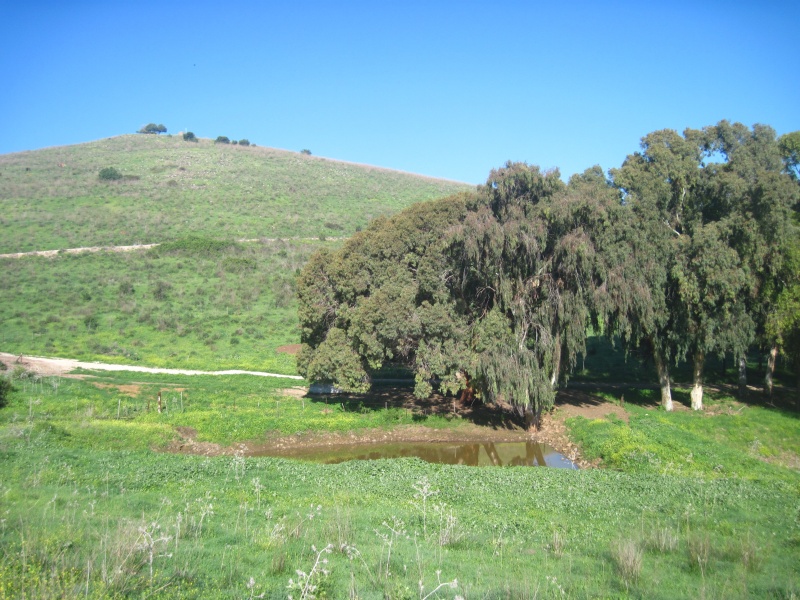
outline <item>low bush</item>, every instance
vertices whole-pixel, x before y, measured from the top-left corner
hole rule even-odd
[[[123,174],[120,171],[113,167],[107,167],[100,170],[99,175],[99,179],[102,181],[113,181],[120,180],[123,178]]]
[[[5,407],[8,402],[8,396],[13,389],[10,381],[4,377],[0,377],[0,408]]]

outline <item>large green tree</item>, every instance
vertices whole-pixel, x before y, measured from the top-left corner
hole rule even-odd
[[[648,301],[655,301],[658,313],[634,312],[630,319],[637,324],[638,333],[647,339],[653,350],[662,392],[662,403],[668,411],[672,407],[669,383],[668,361],[690,357],[693,364],[692,408],[702,409],[704,362],[709,353],[742,355],[753,337],[753,322],[742,299],[752,292],[752,282],[748,277],[747,265],[734,247],[734,226],[741,212],[742,195],[739,189],[728,195],[718,194],[718,164],[705,162],[725,153],[710,131],[687,129],[682,136],[671,129],[654,132],[643,138],[641,152],[628,157],[621,168],[611,172],[614,182],[623,192],[625,203],[638,213],[635,225],[649,232],[651,244],[649,248],[640,244],[632,270],[636,280],[647,284],[640,292]]]
[[[369,372],[391,362],[409,366],[415,373],[417,396],[430,395],[432,380],[449,392],[475,393],[486,401],[506,400],[536,423],[541,411],[552,406],[558,381],[583,349],[597,287],[602,278],[596,240],[603,223],[601,206],[614,203],[614,195],[597,168],[564,184],[557,171],[544,173],[537,167],[510,162],[494,172],[474,194],[417,205],[392,218],[377,221],[335,253],[320,254],[311,261],[299,279],[300,316],[304,346],[298,362],[301,373],[314,380],[330,381],[345,390],[362,391],[369,386]]]
[[[668,361],[689,358],[693,365],[692,408],[702,409],[703,367],[708,353],[731,354],[738,359],[743,380],[746,352],[756,334],[776,352],[774,339],[768,340],[766,323],[783,285],[780,275],[787,246],[794,237],[790,208],[797,202],[796,187],[785,172],[780,147],[773,129],[760,125],[752,127],[724,121],[698,131],[689,128],[681,135],[671,130],[656,131],[643,138],[641,152],[629,156],[621,168],[610,173],[623,195],[623,202],[637,216],[618,231],[625,232],[623,246],[631,249],[627,273],[644,302],[616,301],[617,328],[647,342],[652,347],[662,389],[662,404],[671,409]],[[642,231],[646,231],[649,245],[641,242]]]
[[[726,221],[731,245],[737,252],[746,271],[748,293],[740,299],[755,327],[756,340],[760,346],[769,349],[765,381],[767,389],[771,391],[775,360],[782,347],[782,328],[775,328],[775,322],[788,322],[775,316],[780,297],[786,299],[786,291],[792,288],[793,270],[786,262],[798,240],[798,232],[792,209],[800,200],[800,189],[787,166],[785,151],[786,135],[779,140],[771,127],[757,124],[750,129],[741,124],[722,121],[715,126],[703,129],[706,154],[723,156],[724,161],[707,165],[706,192],[710,199],[709,204],[717,213],[727,211]],[[740,388],[744,385],[745,373],[744,348],[739,350]]]

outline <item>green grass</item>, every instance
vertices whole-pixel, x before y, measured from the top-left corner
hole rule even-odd
[[[233,368],[291,373],[295,371],[294,357],[274,351],[277,347],[299,341],[294,290],[294,274],[322,242],[285,241],[239,244],[198,237],[182,239],[151,250],[128,253],[66,254],[51,258],[0,259],[5,285],[0,288],[0,349],[10,352],[146,365],[215,370]]]
[[[348,236],[377,216],[391,214],[415,202],[438,198],[473,186],[268,148],[214,144],[210,139],[188,144],[178,136],[126,135],[84,144],[0,156],[0,229],[0,253],[92,246],[160,242],[192,234],[218,238],[335,237]],[[99,171],[112,166],[125,176],[121,181],[100,181]]]
[[[319,573],[320,597],[422,598],[441,582],[457,581],[457,589],[443,587],[431,598],[559,598],[620,597],[643,598],[793,598],[800,592],[800,474],[783,463],[748,451],[752,435],[779,457],[798,452],[797,419],[793,414],[751,406],[739,409],[726,397],[708,400],[717,416],[651,411],[626,402],[631,424],[604,420],[571,423],[577,440],[606,459],[611,469],[579,471],[526,468],[476,468],[428,464],[412,459],[322,465],[269,458],[183,456],[152,451],[177,438],[176,427],[195,427],[198,439],[224,444],[296,433],[390,428],[412,422],[402,411],[366,410],[283,396],[280,388],[296,382],[248,377],[168,377],[134,373],[102,374],[84,380],[40,378],[17,371],[9,404],[0,413],[0,598],[65,597],[285,598],[299,570],[310,573],[320,551],[331,543],[325,577]],[[459,427],[460,421],[432,416],[420,422],[434,427]],[[631,547],[642,554],[639,568],[619,549]],[[160,416],[155,410],[155,396],[160,389],[167,409]]]
[[[800,464],[800,416],[797,412],[740,403],[724,394],[709,395],[704,412],[680,411],[670,414],[644,406],[636,406],[638,390],[627,390],[629,424],[615,418],[591,420],[576,418],[569,421],[572,438],[581,444],[587,457],[602,459],[604,466],[629,472],[660,474],[673,474],[711,479],[724,478],[795,481]],[[688,390],[677,390],[678,394],[688,395]]]

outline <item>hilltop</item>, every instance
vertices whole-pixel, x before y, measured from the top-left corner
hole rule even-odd
[[[215,144],[212,140],[184,141],[181,137],[130,134],[82,144],[0,155],[0,228],[0,253],[80,247],[155,243],[191,235],[230,238],[347,237],[377,216],[393,213],[414,202],[440,197],[473,187],[465,184],[264,147]],[[101,169],[114,168],[123,178],[112,181],[100,180]]]

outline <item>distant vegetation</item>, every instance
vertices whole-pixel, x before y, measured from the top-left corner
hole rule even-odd
[[[167,132],[167,128],[162,124],[158,124],[150,123],[139,130],[138,133],[147,134],[159,134]]]
[[[298,341],[294,276],[319,243],[283,241],[241,244],[232,241],[190,236],[169,242],[146,252],[63,255],[51,259],[38,257],[2,260],[5,281],[12,285],[0,286],[0,318],[2,325],[2,351],[69,356],[137,364],[205,369],[243,368],[294,374],[294,356],[275,352],[275,348]]]
[[[194,133],[189,131],[190,132],[185,132],[182,137],[184,141],[197,142],[198,140],[195,135]]]
[[[202,139],[188,147],[178,138],[143,135],[0,157],[4,206],[0,252],[162,242],[159,247],[146,253],[86,255],[62,254],[55,258],[0,259],[6,284],[0,287],[0,317],[3,321],[1,350],[90,358],[145,364],[202,368],[247,368],[290,373],[295,371],[294,356],[274,352],[277,347],[298,341],[294,276],[323,239],[347,237],[373,217],[390,213],[411,203],[469,186],[322,160],[299,160],[295,153],[243,146],[239,148]],[[240,243],[242,238],[271,241]]]

